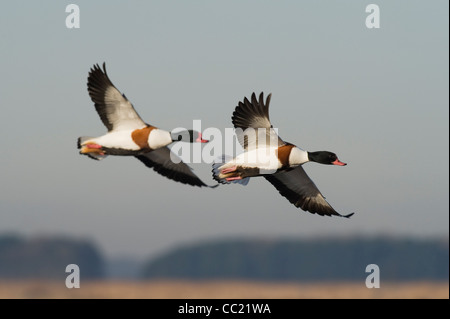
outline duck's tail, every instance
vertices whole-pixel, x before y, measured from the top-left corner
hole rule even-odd
[[[85,155],[95,160],[101,160],[107,157],[107,156],[101,146],[96,143],[89,141],[93,139],[93,137],[87,136],[82,136],[77,139],[77,148],[80,149],[80,154]]]
[[[218,183],[226,184],[235,183],[243,185],[247,185],[249,181],[249,177],[243,178],[238,174],[237,166],[227,165],[226,167],[225,165],[234,158],[228,155],[223,155],[214,161],[212,168],[213,177]]]

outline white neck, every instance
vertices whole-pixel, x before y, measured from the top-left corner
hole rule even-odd
[[[309,161],[308,155],[307,151],[305,151],[297,147],[293,147],[290,153],[289,158],[289,166],[296,166],[301,165]]]
[[[172,139],[170,133],[167,131],[160,129],[156,128],[151,131],[148,138],[148,143],[151,149],[157,149],[163,147],[172,143]]]

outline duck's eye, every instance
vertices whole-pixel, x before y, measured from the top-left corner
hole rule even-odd
[[[181,141],[182,139],[182,135],[178,135],[178,141]]]

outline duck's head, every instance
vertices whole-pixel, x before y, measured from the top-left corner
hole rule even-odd
[[[340,161],[335,153],[327,151],[318,151],[316,152],[308,152],[308,154],[309,160],[315,162],[328,165],[334,165],[343,166],[347,165],[347,164]]]
[[[202,133],[192,130],[182,130],[184,131],[171,132],[172,141],[179,141],[192,143],[196,142],[201,143],[205,143],[209,142],[209,141],[202,138]]]

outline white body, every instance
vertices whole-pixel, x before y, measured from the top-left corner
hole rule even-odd
[[[218,171],[235,166],[238,166],[252,168],[259,168],[261,174],[266,174],[275,172],[283,166],[278,157],[278,147],[268,147],[264,148],[257,148],[240,154],[227,162],[218,168]],[[294,167],[305,163],[309,161],[308,154],[307,152],[297,147],[293,147],[289,155],[289,166]]]
[[[107,148],[117,148],[130,150],[135,151],[139,150],[141,148],[132,140],[131,135],[134,130],[122,130],[120,131],[111,131],[106,134],[99,137],[89,139],[88,143],[92,142],[100,145]]]
[[[115,131],[113,130],[102,136],[94,138],[91,138],[82,144],[93,143],[98,144],[106,148],[113,148],[124,149],[133,151],[137,151],[141,149],[132,138],[132,133],[136,130],[125,130]],[[151,149],[157,149],[168,145],[173,142],[170,133],[167,131],[156,128],[149,133],[148,139],[148,144]]]

